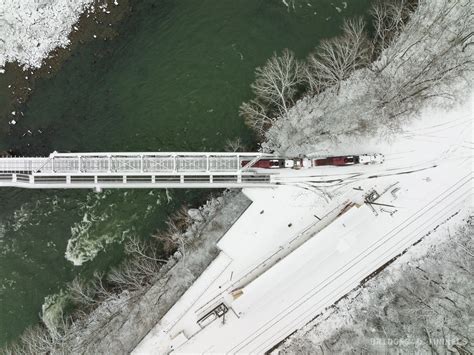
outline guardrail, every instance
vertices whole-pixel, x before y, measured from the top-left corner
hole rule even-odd
[[[92,188],[98,191],[104,188],[221,188],[265,186],[272,185],[271,172],[260,173],[251,169],[248,162],[255,162],[264,157],[272,157],[271,155],[260,153],[181,152],[177,153],[163,152],[129,153],[61,153],[54,152],[48,157],[0,157],[0,187],[41,188]]]
[[[0,187],[13,187],[37,189],[46,188],[91,188],[99,191],[105,188],[235,188],[264,186],[268,186],[272,185],[271,175],[267,174],[251,175],[227,175],[223,176],[205,175],[173,175],[169,176],[163,175],[141,175],[137,176],[117,175],[94,175],[90,176],[78,175],[38,175],[9,173],[0,173]]]
[[[264,157],[272,157],[271,155],[260,153],[231,153],[211,152],[207,153],[197,152],[186,152],[172,153],[166,152],[130,153],[60,153],[54,152],[48,157],[8,157],[0,158],[0,173],[58,174],[143,174],[158,173],[169,174],[192,173],[238,173],[249,170],[249,161],[255,162]]]

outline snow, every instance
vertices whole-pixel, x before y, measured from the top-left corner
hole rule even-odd
[[[69,43],[68,37],[73,25],[78,21],[80,15],[93,4],[93,0],[55,0],[51,1],[41,0],[2,0],[0,4],[0,69],[8,62],[17,62],[25,68],[38,68],[42,65],[42,61],[57,47],[66,47]]]
[[[420,109],[436,105],[442,108],[460,103],[456,100],[461,97],[472,88],[472,46],[470,40],[472,17],[469,0],[461,0],[454,2],[443,0],[430,1],[421,0],[401,34],[381,54],[379,58],[368,67],[355,71],[339,85],[324,90],[315,96],[307,95],[297,102],[286,114],[276,118],[265,134],[265,141],[261,144],[263,151],[289,155],[307,154],[314,151],[327,139],[341,142],[348,137],[357,136],[362,139],[364,135],[387,137],[398,131],[408,124],[419,118]]]
[[[313,194],[307,194],[293,187],[287,186],[277,189],[248,189],[243,192],[254,202],[245,213],[246,219],[239,220],[228,232],[225,237],[218,244],[218,248],[235,260],[242,254],[242,248],[246,247],[246,262],[251,262],[257,259],[261,254],[261,250],[269,250],[272,246],[285,244],[306,227],[318,221],[316,215],[322,215],[325,206],[321,206]],[[282,214],[282,205],[287,205],[286,213]],[[275,215],[281,215],[278,219],[274,219]],[[280,238],[275,241],[275,237]]]
[[[464,214],[459,213],[416,245],[412,247],[404,254],[361,288],[354,290],[334,307],[329,308],[320,316],[291,336],[271,354],[318,353],[343,353],[363,349],[368,353],[392,353],[395,347],[399,353],[430,352],[430,346],[442,347],[436,352],[441,353],[446,352],[446,345],[461,344],[465,341],[459,339],[459,335],[464,333],[463,328],[467,328],[473,315],[467,312],[469,299],[464,296],[470,290],[471,267],[467,267],[464,274],[462,268],[456,269],[458,265],[469,265],[469,260],[472,255],[466,247],[472,246],[472,210],[466,209]],[[424,302],[429,305],[423,309],[413,298],[423,294]],[[425,339],[422,333],[426,330],[435,339],[442,337],[444,341],[435,342],[432,338]],[[446,317],[446,314],[461,311],[458,317]],[[441,300],[453,300],[451,307],[444,305]],[[433,309],[442,309],[447,311],[433,314]],[[399,299],[405,300],[400,304]]]
[[[425,109],[421,114],[421,118],[392,140],[369,139],[362,141],[348,137],[338,143],[326,142],[322,148],[327,154],[383,153],[386,159],[384,163],[365,166],[329,167],[284,171],[274,178],[282,185],[275,189],[248,189],[243,192],[254,202],[218,243],[220,254],[207,270],[134,350],[133,354],[174,353],[263,353],[304,325],[357,286],[359,282],[455,214],[473,205],[472,200],[472,96],[461,106],[448,112],[437,109]],[[197,321],[222,302],[230,309],[223,318],[218,318],[201,327]],[[363,203],[372,190],[380,195],[373,205]]]

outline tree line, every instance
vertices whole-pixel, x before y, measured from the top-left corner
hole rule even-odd
[[[280,117],[286,115],[291,107],[301,98],[308,95],[316,95],[329,88],[334,87],[339,88],[340,84],[350,76],[355,70],[366,67],[377,58],[384,49],[388,47],[392,40],[397,37],[410,15],[416,7],[416,1],[398,0],[382,0],[374,2],[369,13],[372,20],[373,33],[369,35],[367,30],[368,24],[361,18],[345,19],[341,28],[342,34],[332,38],[322,40],[316,48],[309,54],[305,60],[299,60],[291,50],[285,48],[281,54],[274,53],[270,59],[263,66],[256,69],[255,80],[250,86],[255,97],[241,105],[240,112],[246,123],[262,137],[267,129]]]
[[[291,148],[308,143],[314,145],[324,139],[335,139],[342,134],[353,135],[374,133],[381,128],[387,133],[398,131],[404,123],[414,116],[427,101],[456,101],[455,81],[468,81],[473,68],[472,43],[473,33],[473,14],[467,0],[454,1],[440,0],[435,1],[379,0],[372,5],[369,23],[360,18],[344,20],[341,35],[323,41],[303,60],[298,60],[292,51],[286,49],[280,54],[275,54],[261,67],[257,68],[255,81],[251,85],[254,98],[240,106],[240,113],[245,121],[260,137],[266,150],[284,152]]]

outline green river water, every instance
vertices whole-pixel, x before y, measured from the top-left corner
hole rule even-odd
[[[280,0],[144,0],[132,1],[133,11],[118,27],[119,35],[112,41],[95,41],[79,46],[53,77],[38,81],[31,97],[20,109],[25,115],[13,128],[0,131],[0,150],[12,149],[25,155],[46,155],[53,151],[200,151],[223,150],[227,139],[240,137],[250,149],[257,149],[254,139],[237,114],[239,105],[251,97],[249,85],[253,81],[255,67],[262,65],[276,51],[290,47],[301,59],[322,39],[337,34],[343,17],[362,14],[368,9],[368,0],[346,2],[319,0],[296,1],[296,9],[289,11]],[[164,227],[165,218],[183,203],[194,206],[204,201],[210,191],[163,191],[159,190],[109,191],[99,194],[89,191],[32,191],[5,189],[0,191],[0,345],[15,338],[29,325],[36,323],[45,297],[58,291],[78,274],[89,276],[95,270],[105,270],[123,257],[120,242],[131,236],[147,237],[157,229]],[[76,267],[64,257],[70,238],[76,241],[75,251],[77,255],[88,255],[92,260]],[[0,78],[0,105],[5,100],[7,89],[7,74]],[[0,118],[0,124],[7,126],[7,117]]]

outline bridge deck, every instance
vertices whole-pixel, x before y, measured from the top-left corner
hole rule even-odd
[[[165,188],[192,187],[201,188],[244,187],[271,184],[270,174],[258,172],[249,169],[251,165],[263,157],[273,157],[262,153],[220,153],[216,152],[206,153],[199,152],[181,153],[165,153],[161,152],[145,153],[60,153],[54,152],[48,157],[8,157],[0,158],[0,186],[8,186],[30,188],[138,188],[160,187]]]

